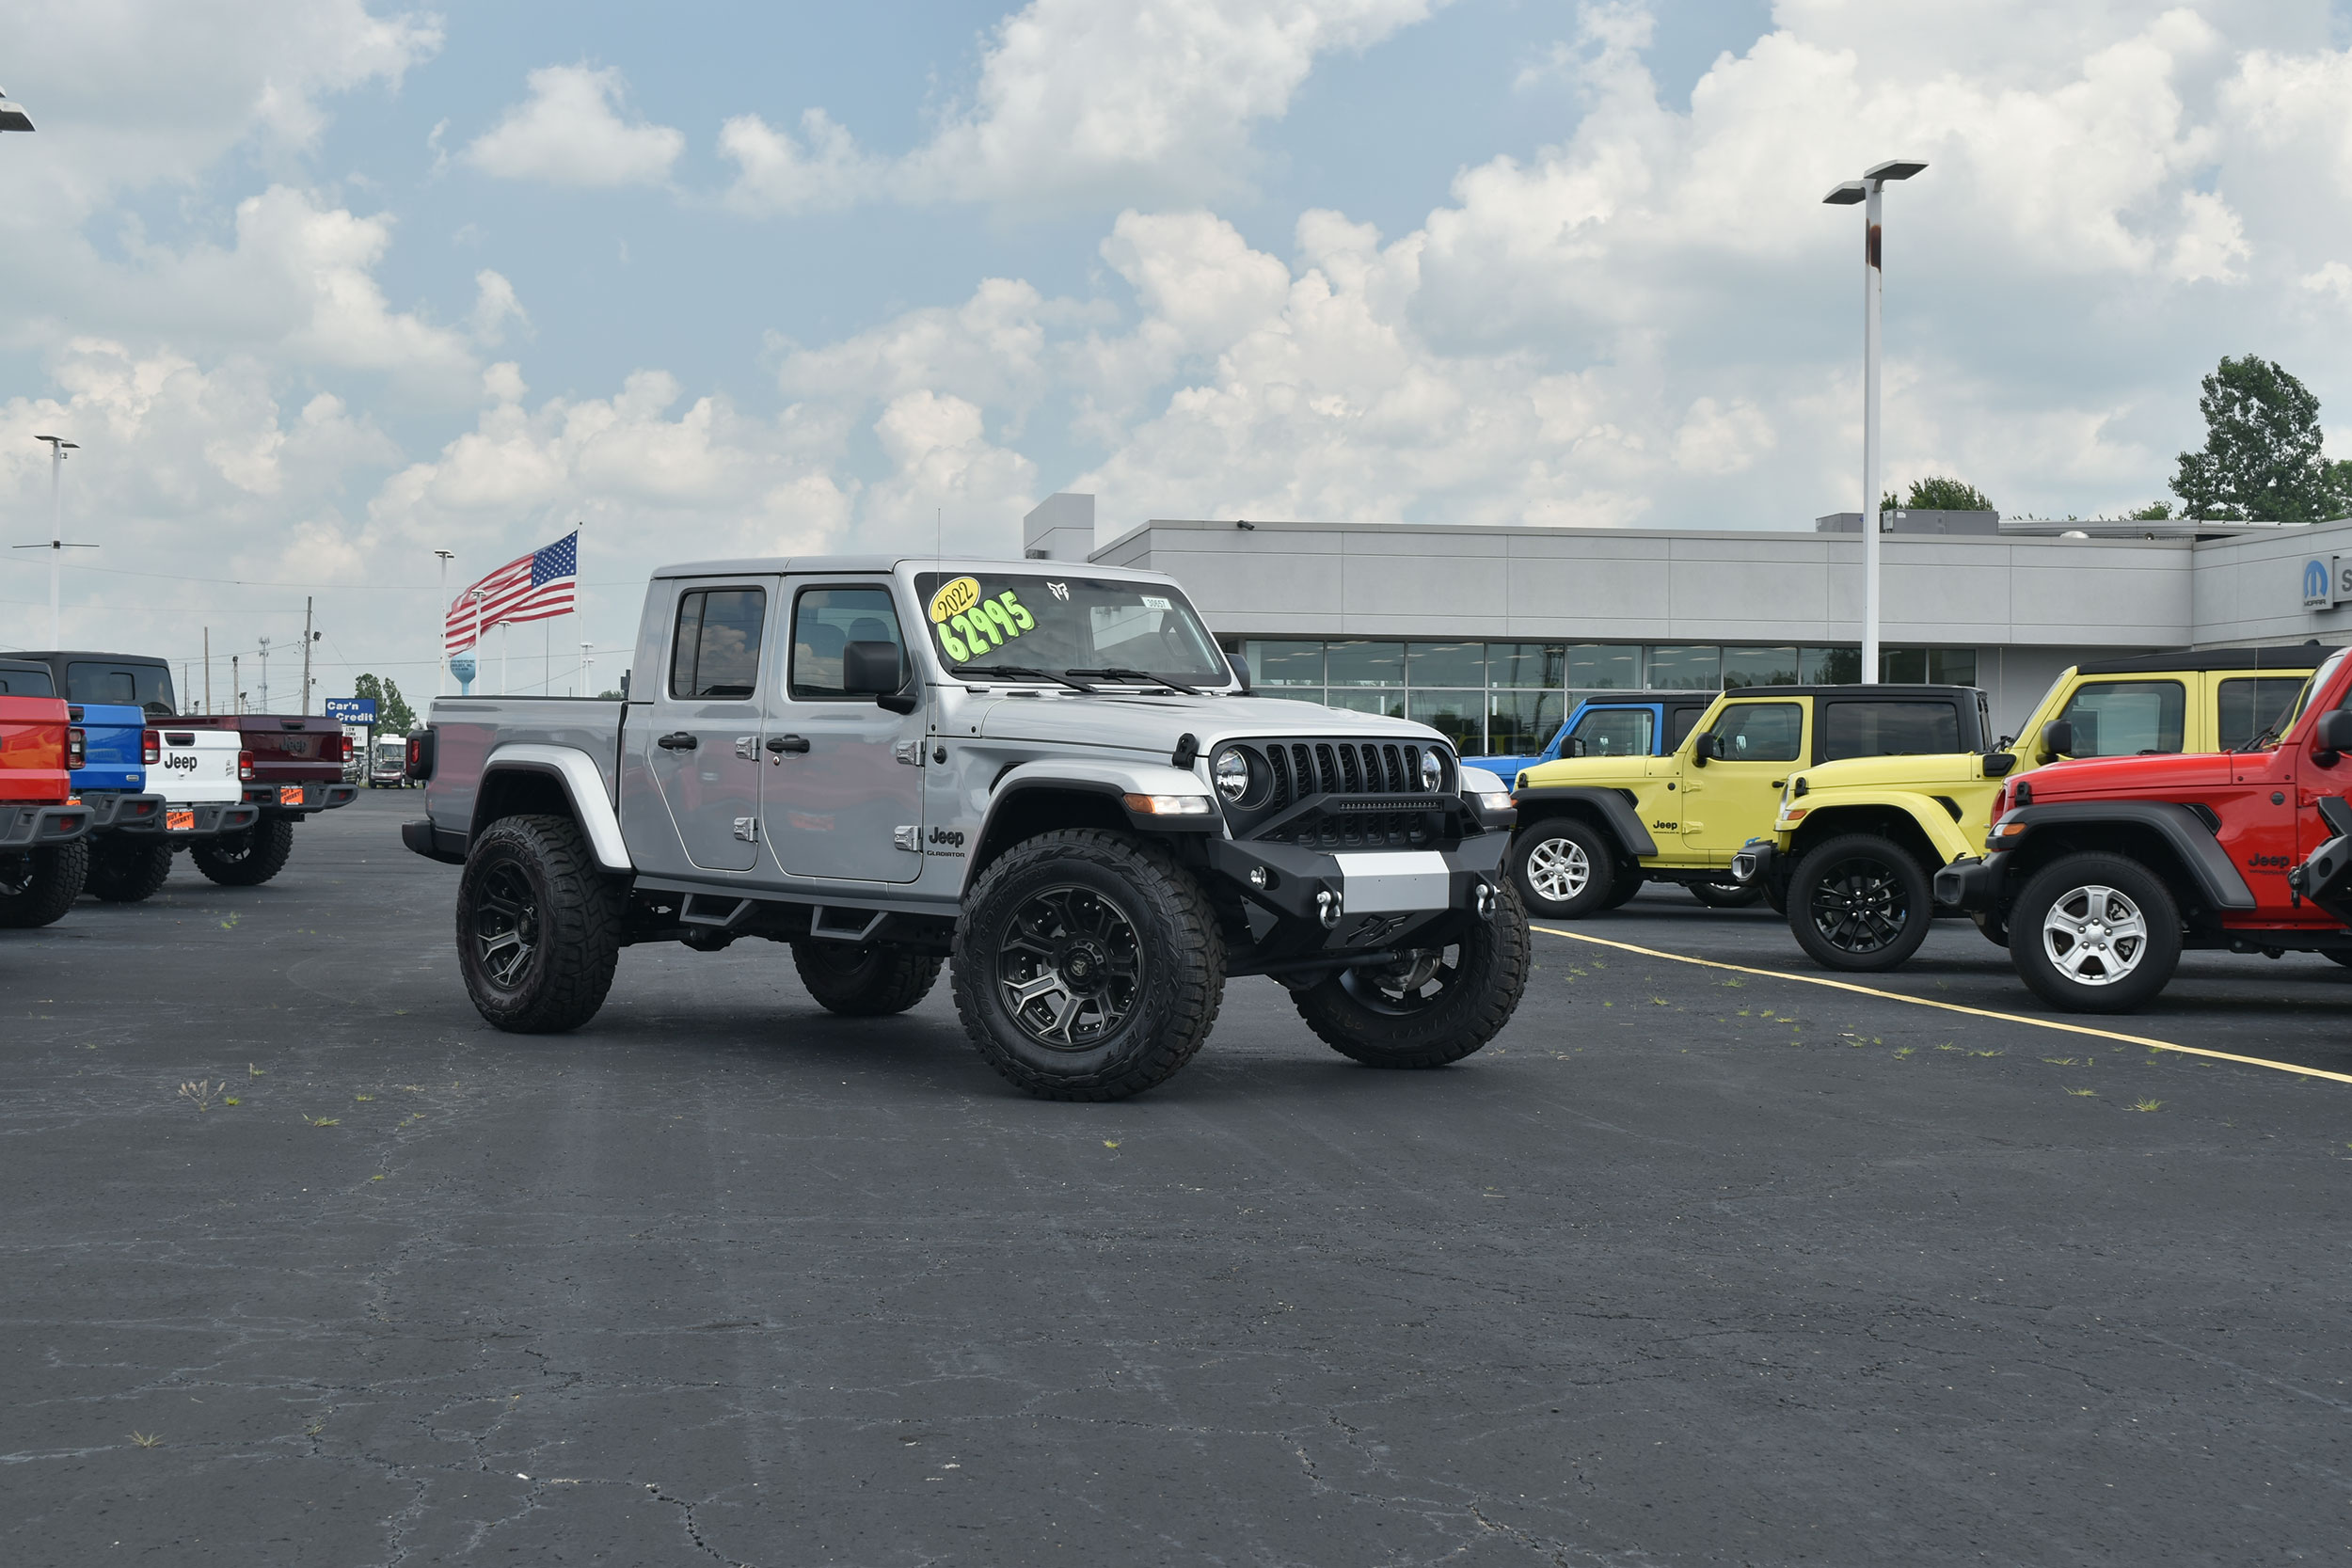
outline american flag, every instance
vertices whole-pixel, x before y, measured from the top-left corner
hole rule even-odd
[[[573,612],[578,568],[578,530],[559,541],[498,568],[461,594],[449,606],[445,618],[445,653],[453,655],[474,644],[478,634],[501,623],[518,624]]]

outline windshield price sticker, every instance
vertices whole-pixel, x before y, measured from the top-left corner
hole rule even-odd
[[[979,656],[1035,627],[1036,620],[1009,588],[992,599],[982,597],[978,580],[967,576],[949,580],[933,594],[928,610],[943,651],[952,659],[961,662]]]

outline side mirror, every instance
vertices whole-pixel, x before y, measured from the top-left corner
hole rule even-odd
[[[1704,767],[1716,756],[1715,735],[1711,731],[1699,733],[1694,738],[1692,744],[1692,758],[1694,765]]]
[[[2042,734],[2042,748],[2047,756],[2074,756],[2076,743],[2074,726],[2067,721],[2052,721],[2043,726]]]
[[[2315,753],[2338,753],[2352,750],[2352,710],[2337,709],[2321,714],[2314,727],[2313,743]]]
[[[1233,677],[1239,685],[1242,694],[1247,695],[1251,693],[1252,688],[1250,677],[1246,662],[1238,657],[1229,654],[1226,659],[1232,673]]]
[[[1586,738],[1580,736],[1571,736],[1565,741],[1566,754],[1572,757],[1582,757],[1588,754]]]
[[[849,641],[843,648],[843,689],[848,694],[870,696],[897,711],[912,711],[912,702],[903,709],[896,706],[907,680],[903,656],[897,644],[885,641]]]

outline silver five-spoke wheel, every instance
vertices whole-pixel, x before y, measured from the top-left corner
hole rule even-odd
[[[2095,884],[2077,887],[2061,895],[2049,908],[2042,921],[2042,939],[2045,957],[2058,972],[2078,984],[2104,987],[2120,982],[2134,973],[2146,950],[2149,927],[2141,911],[2130,897],[2114,888]]]

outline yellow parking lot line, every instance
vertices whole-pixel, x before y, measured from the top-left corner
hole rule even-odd
[[[2352,1075],[2282,1062],[2192,1047],[2135,1035],[1911,996],[1839,980],[1751,967],[1681,955],[1556,928],[1531,925],[1531,930],[1650,958],[1857,993],[1890,1001],[2055,1031],[2108,1039],[2165,1051],[2258,1067],[2352,1085]]]

